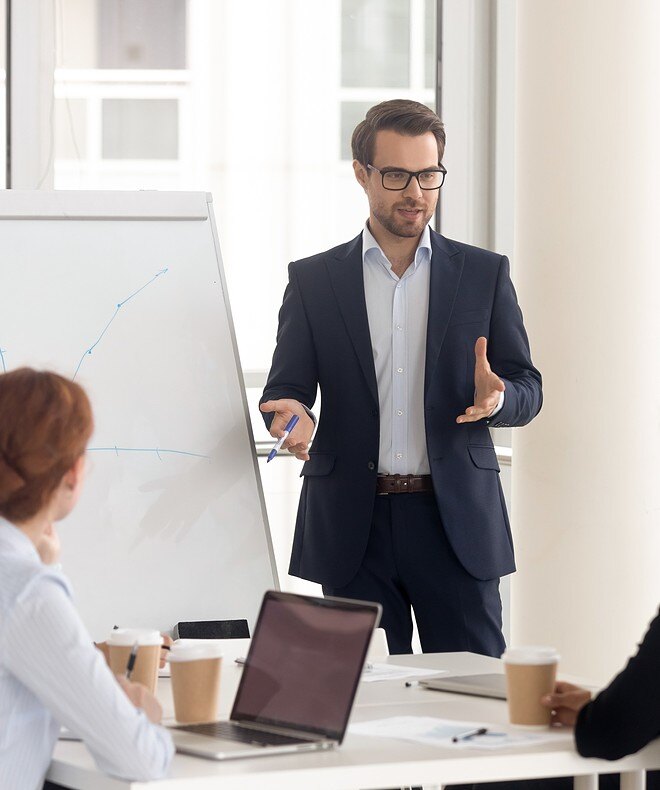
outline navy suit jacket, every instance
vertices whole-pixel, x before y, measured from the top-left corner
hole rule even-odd
[[[526,425],[538,412],[542,404],[541,375],[534,368],[506,257],[450,240],[431,231],[432,246],[424,398],[427,449],[436,500],[449,541],[465,569],[478,579],[491,579],[515,571],[511,534],[499,477],[499,467],[488,427]],[[311,409],[320,386],[321,411],[309,458],[301,470],[304,480],[298,512],[289,573],[333,587],[346,585],[358,570],[366,549],[374,504],[379,450],[379,402],[364,290],[361,234],[351,242],[289,265],[289,279],[280,313],[276,349],[262,400],[295,398]],[[506,384],[504,407],[492,420],[460,425],[454,421],[474,400],[474,345],[480,335],[488,338],[488,362]],[[273,415],[265,415],[268,426]]]

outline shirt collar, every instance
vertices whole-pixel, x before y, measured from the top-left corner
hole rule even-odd
[[[376,257],[383,265],[387,265],[388,270],[391,270],[391,265],[369,228],[367,220],[362,235],[362,255],[363,263],[367,260],[367,256],[374,255],[369,251],[376,250],[380,253]],[[427,223],[421,236],[413,261],[412,268],[416,269],[422,260],[430,260],[432,252],[430,233],[430,228]]]
[[[25,533],[13,524],[0,516],[0,546],[8,547],[13,551],[22,555],[28,556],[32,556],[36,559],[40,560],[38,553],[35,546]]]

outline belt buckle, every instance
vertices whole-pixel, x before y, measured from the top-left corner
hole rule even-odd
[[[410,475],[397,475],[397,478],[395,482],[395,485],[399,493],[403,492],[404,493],[410,491],[412,487],[411,484]]]

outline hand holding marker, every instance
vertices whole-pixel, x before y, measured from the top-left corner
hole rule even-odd
[[[135,664],[136,659],[139,647],[139,643],[137,640],[132,647],[127,663],[125,675],[126,680],[130,680]]]
[[[278,440],[268,455],[267,459],[267,463],[274,459],[284,443],[299,420],[299,416],[294,414],[286,425],[283,435]]]

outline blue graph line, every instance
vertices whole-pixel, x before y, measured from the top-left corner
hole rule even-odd
[[[85,350],[71,379],[75,380],[86,356],[91,355],[94,348],[98,345],[123,306],[162,275],[168,272],[167,267],[158,272],[146,283],[121,302],[117,304],[115,311],[98,338],[89,348]]]
[[[202,454],[172,449],[156,448],[137,448],[113,446],[111,447],[88,447],[86,452],[114,452],[118,457],[120,452],[130,452],[155,453],[161,461],[161,454],[173,454],[210,459],[210,456]]]
[[[5,349],[0,348],[0,360],[2,364],[2,369],[3,373],[7,371],[6,366],[4,354],[7,350]]]

